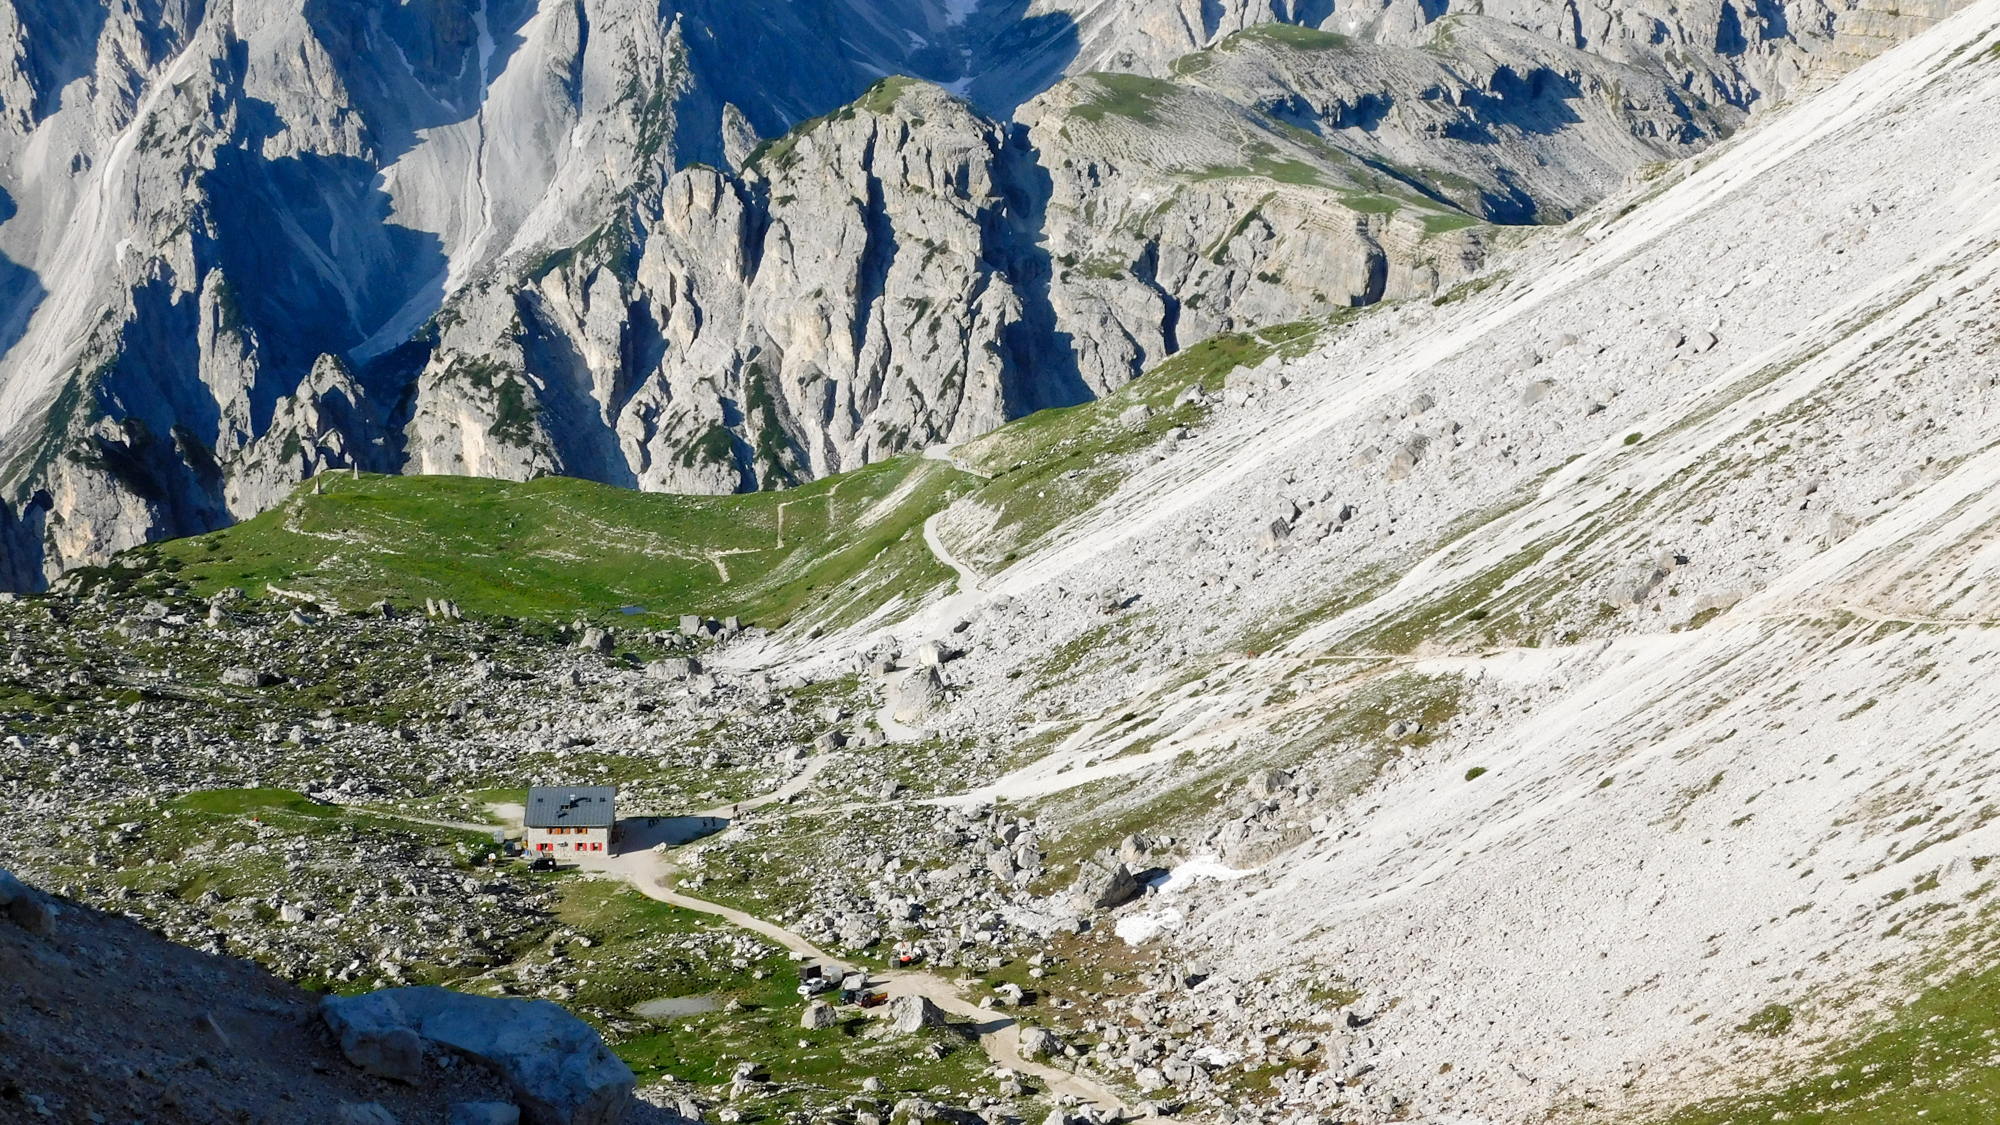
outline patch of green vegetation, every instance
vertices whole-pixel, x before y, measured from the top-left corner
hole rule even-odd
[[[1219,49],[1230,50],[1242,44],[1258,42],[1279,44],[1300,51],[1327,51],[1347,49],[1352,46],[1352,40],[1344,35],[1295,24],[1273,22],[1258,25],[1231,35],[1218,45]]]
[[[826,114],[800,122],[782,137],[761,143],[746,159],[744,168],[787,169],[796,159],[796,148],[802,139],[827,123],[853,120],[860,113],[882,114],[892,112],[904,93],[921,84],[921,80],[903,76],[890,76],[877,81],[856,101]]]
[[[1473,216],[1459,213],[1426,214],[1422,220],[1426,236],[1435,236],[1479,225],[1481,220]]]
[[[1509,278],[1509,271],[1503,269],[1490,272],[1460,283],[1432,301],[1434,306],[1441,307],[1467,300],[1504,283]]]
[[[919,80],[904,76],[890,76],[876,82],[854,104],[860,111],[878,115],[891,112],[904,93],[913,87],[919,85]]]
[[[689,443],[682,451],[678,461],[683,468],[694,468],[697,464],[726,466],[734,464],[734,437],[728,429],[719,424],[711,424],[700,437]]]
[[[527,405],[524,386],[517,379],[507,378],[498,384],[495,400],[495,419],[487,433],[511,445],[524,446],[530,443],[534,436],[538,412]]]
[[[1385,195],[1373,193],[1358,193],[1341,196],[1341,203],[1350,209],[1363,214],[1394,214],[1406,205],[1404,201]]]
[[[1050,653],[1040,664],[1041,677],[1036,690],[1041,690],[1064,683],[1086,662],[1106,660],[1106,640],[1118,622],[1107,622],[1101,625],[1083,631]]]
[[[1637,431],[1626,436],[1623,442],[1624,445],[1631,446],[1638,444],[1643,440],[1643,435]]]
[[[1479,574],[1453,585],[1439,598],[1412,606],[1358,634],[1353,641],[1360,648],[1392,653],[1406,653],[1422,642],[1443,640],[1453,623],[1462,620],[1475,608],[1486,608],[1514,577],[1534,566],[1552,548],[1549,542],[1541,542],[1519,551]],[[1489,638],[1497,638],[1501,629],[1512,626],[1508,620],[1489,630]]]
[[[551,251],[531,265],[527,272],[528,280],[539,282],[550,273],[576,266],[608,268],[618,277],[629,282],[636,277],[638,247],[632,233],[628,215],[622,213],[617,217],[595,228],[575,245]]]
[[[1464,779],[1469,782],[1474,780],[1490,771],[1485,767],[1473,767],[1465,772]]]
[[[1366,994],[1361,990],[1345,983],[1321,983],[1308,990],[1308,996],[1315,1001],[1334,1009],[1345,1008],[1358,1002]]]
[[[1135,74],[1100,72],[1093,72],[1083,77],[1096,87],[1090,93],[1090,100],[1069,109],[1070,117],[1092,122],[1100,122],[1108,115],[1116,115],[1150,125],[1160,121],[1157,112],[1163,103],[1181,92],[1181,88],[1170,82]]]
[[[895,598],[914,598],[951,575],[938,564],[909,566],[909,541],[922,551],[921,524],[967,486],[968,478],[942,463],[906,456],[790,491],[731,496],[647,494],[564,477],[521,483],[464,477],[322,476],[320,493],[305,485],[277,509],[223,531],[144,548],[139,553],[179,568],[179,579],[203,596],[234,585],[258,594],[273,583],[340,606],[359,607],[384,599],[407,606],[432,598],[454,599],[469,614],[550,620],[576,616],[638,624],[620,609],[640,606],[654,621],[692,612],[777,626],[807,611],[868,613]],[[863,604],[834,604],[845,588]]]
[[[745,404],[747,413],[758,422],[757,438],[753,453],[760,488],[767,489],[777,486],[793,487],[797,485],[798,457],[780,422],[774,398],[770,391],[768,378],[761,364],[749,364]]]
[[[341,811],[334,806],[317,803],[294,791],[267,788],[263,789],[224,789],[201,791],[188,794],[171,802],[170,808],[221,816],[247,816],[261,813],[280,812],[313,817],[337,817]]]
[[[1323,170],[1305,162],[1296,160],[1282,160],[1260,155],[1253,158],[1249,166],[1216,166],[1205,169],[1191,176],[1197,182],[1210,180],[1254,176],[1288,184],[1319,187],[1330,187]]]
[[[2000,1101],[2000,1070],[1990,1065],[1996,1041],[2000,1041],[2000,967],[1956,973],[1932,985],[1884,1026],[1799,1067],[1796,1077],[1782,1079],[1763,1091],[1712,1100],[1670,1115],[1664,1125],[1761,1125],[1782,1120],[1801,1125],[1875,1125],[1882,1122],[1947,1122],[1956,1125],[1977,1125],[1994,1119],[1993,1105]],[[1793,1012],[1775,1003],[1738,1028],[1748,1034],[1784,1035],[1793,1024]]]

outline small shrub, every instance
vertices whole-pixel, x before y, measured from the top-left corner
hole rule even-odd
[[[1489,771],[1484,767],[1474,767],[1467,770],[1464,780],[1469,781],[1475,780]]]
[[[1793,1022],[1793,1011],[1785,1005],[1773,1003],[1760,1010],[1735,1029],[1741,1032],[1760,1035],[1771,1038],[1780,1037],[1789,1031]]]
[[[1634,432],[1625,437],[1623,444],[1629,446],[1635,445],[1641,442],[1643,438],[1642,432]]]

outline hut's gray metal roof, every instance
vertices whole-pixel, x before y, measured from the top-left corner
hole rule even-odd
[[[581,786],[577,787],[534,787],[529,790],[524,824],[530,828],[572,827],[577,828],[609,828],[614,824],[616,788],[609,786]]]

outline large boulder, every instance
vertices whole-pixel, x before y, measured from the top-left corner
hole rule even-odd
[[[1064,1046],[1058,1037],[1045,1028],[1031,1026],[1022,1029],[1019,1034],[1018,1046],[1020,1055],[1026,1059],[1032,1060],[1040,1058],[1061,1056]]]
[[[250,688],[261,688],[275,685],[281,679],[277,675],[268,671],[238,666],[226,669],[221,675],[221,682],[227,685]]]
[[[648,678],[667,681],[684,680],[701,671],[699,662],[691,658],[683,657],[671,657],[648,663],[645,667],[645,673]]]
[[[39,936],[47,936],[52,930],[53,912],[37,893],[8,872],[0,868],[0,907],[11,921],[25,930]]]
[[[1111,909],[1136,899],[1143,893],[1143,889],[1124,862],[1108,864],[1094,860],[1086,860],[1079,866],[1079,874],[1071,889],[1071,897],[1080,908]]]
[[[1288,772],[1275,769],[1266,769],[1254,773],[1248,778],[1246,784],[1251,796],[1261,799],[1267,799],[1284,794],[1292,785],[1293,779]]]
[[[943,1026],[946,1022],[944,1013],[926,998],[919,996],[900,996],[892,999],[888,1006],[888,1015],[893,1033],[900,1035],[913,1035],[925,1027]]]
[[[596,1030],[549,1001],[481,997],[428,986],[384,990],[350,998],[329,997],[323,1004],[323,1014],[351,1061],[365,1068],[399,1031],[491,1066],[509,1082],[525,1121],[532,1125],[617,1125],[636,1085],[632,1071],[606,1048]]]
[[[0,907],[7,907],[17,898],[29,894],[28,888],[9,872],[4,869],[0,869]]]
[[[899,723],[918,724],[930,710],[943,700],[943,682],[936,666],[918,668],[907,674],[889,690],[887,702],[892,716]]]

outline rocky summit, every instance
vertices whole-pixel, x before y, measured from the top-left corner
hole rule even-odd
[[[1994,546],[2000,461],[2000,3],[1478,5],[1260,0],[338,0],[120,4],[0,0],[0,485],[0,1120],[364,1125],[1387,1125],[1735,1125],[1990,1121],[2000,985],[1994,930]]]

